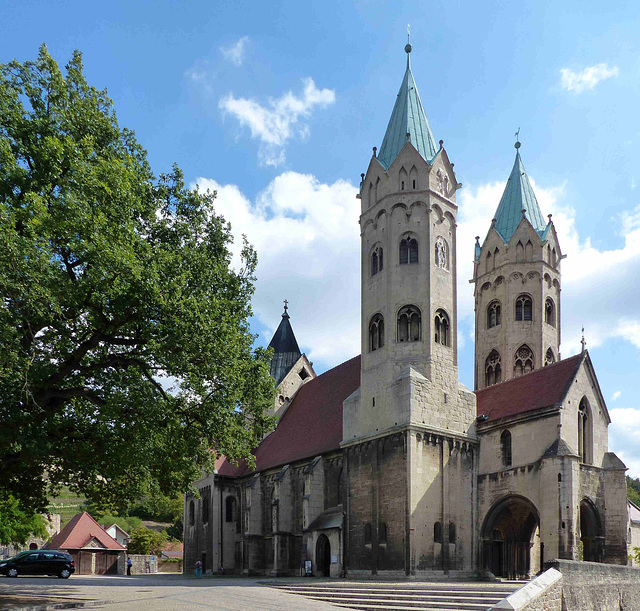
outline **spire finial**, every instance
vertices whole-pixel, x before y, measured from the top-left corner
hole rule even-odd
[[[582,348],[581,349],[581,353],[584,353],[585,351],[586,343],[584,335],[584,325],[582,328],[582,335],[581,344]]]
[[[289,303],[287,299],[285,299],[284,302],[284,310],[283,317],[286,316],[288,316],[288,311],[287,313],[288,307],[288,303]]]
[[[521,147],[521,142],[520,144],[519,138],[520,126],[517,131],[514,135],[516,138],[515,148],[518,149]]]
[[[407,69],[411,68],[410,67],[410,55],[412,48],[411,44],[410,43],[410,26],[408,23],[407,27],[407,31],[408,41],[405,47],[405,51],[407,54]]]

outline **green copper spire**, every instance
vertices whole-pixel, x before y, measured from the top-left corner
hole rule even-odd
[[[410,134],[410,141],[424,159],[429,162],[435,157],[437,150],[434,138],[430,129],[410,67],[410,59],[411,45],[407,44],[405,48],[407,55],[407,67],[382,144],[377,158],[386,169],[391,165],[407,141],[407,134]]]
[[[509,241],[521,221],[523,213],[540,236],[544,239],[547,229],[547,225],[544,220],[534,193],[523,165],[519,154],[520,142],[516,142],[516,158],[495,216],[495,228],[505,242]]]

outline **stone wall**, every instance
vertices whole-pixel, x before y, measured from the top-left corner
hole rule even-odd
[[[550,568],[518,590],[492,607],[490,611],[507,610],[530,611],[562,611],[562,575],[558,570]]]
[[[553,560],[545,564],[545,567],[554,568],[560,571],[563,577],[563,611],[640,611],[640,569],[617,565],[561,560]]]

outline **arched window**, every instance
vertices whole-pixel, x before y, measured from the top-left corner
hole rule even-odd
[[[550,263],[551,266],[555,268],[557,263],[557,256],[555,248],[553,248],[551,252]]]
[[[524,253],[524,247],[520,241],[516,244],[516,261],[521,263],[524,259],[525,254]]]
[[[486,258],[486,272],[488,272],[492,270],[494,266],[493,265],[493,257],[491,252],[488,252]]]
[[[364,526],[364,541],[365,545],[367,545],[371,544],[372,538],[372,531],[371,524],[367,522]]]
[[[525,248],[525,257],[527,261],[531,261],[533,258],[533,246],[531,242],[532,241],[528,241]]]
[[[206,525],[209,521],[209,513],[210,515],[209,506],[209,495],[205,492],[202,497],[202,503],[201,507],[202,517],[202,523]]]
[[[373,251],[371,257],[371,275],[373,276],[382,271],[384,262],[383,257],[383,251],[382,247],[378,246]]]
[[[532,298],[528,295],[524,294],[519,296],[516,300],[515,311],[515,317],[516,321],[532,321]]]
[[[418,263],[418,240],[410,236],[406,236],[400,241],[399,250],[399,261],[401,265]]]
[[[419,341],[421,337],[421,317],[420,310],[415,306],[409,305],[401,308],[398,314],[397,337],[399,342]]]
[[[501,434],[500,440],[501,446],[501,454],[503,466],[507,467],[511,466],[512,462],[512,439],[510,431],[506,430]]]
[[[501,302],[496,300],[491,302],[487,308],[487,328],[489,329],[497,326],[501,324]]]
[[[487,358],[485,364],[485,386],[490,386],[498,383],[502,381],[501,368],[501,357],[497,350],[493,349]]]
[[[592,463],[592,426],[590,408],[586,397],[584,397],[579,404],[578,417],[578,446],[581,462],[588,464]]]
[[[237,506],[235,497],[231,496],[227,496],[225,503],[225,522],[234,522],[237,518]]]
[[[375,314],[371,320],[369,327],[369,350],[374,351],[384,346],[384,320],[381,314]]]
[[[447,270],[449,269],[449,248],[447,243],[445,239],[441,236],[436,239],[435,246],[435,257],[436,267]]]
[[[550,297],[545,300],[545,322],[550,325],[555,326],[556,322],[555,307],[554,301]]]
[[[441,522],[436,522],[434,525],[434,542],[437,543],[442,543],[442,526]]]
[[[534,360],[532,351],[525,343],[517,350],[514,361],[514,378],[527,373],[528,373],[534,369]]]
[[[378,544],[382,545],[387,543],[387,527],[386,523],[380,523],[378,527]]]
[[[555,363],[555,356],[551,348],[548,348],[545,355],[545,361],[544,366],[550,365],[554,363]]]
[[[189,525],[193,526],[195,523],[195,505],[193,500],[191,500],[189,504]]]
[[[456,542],[456,528],[455,523],[450,522],[449,525],[449,543],[451,544],[455,544]]]
[[[450,326],[449,322],[449,318],[446,312],[442,309],[438,309],[435,315],[435,319],[434,323],[435,333],[434,339],[435,343],[450,347],[450,335],[449,330]]]

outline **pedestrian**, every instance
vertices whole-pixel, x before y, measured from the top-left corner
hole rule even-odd
[[[127,559],[127,575],[131,577],[132,561],[130,557],[129,556]]]
[[[196,572],[196,578],[202,578],[202,563],[199,559],[195,564]]]

